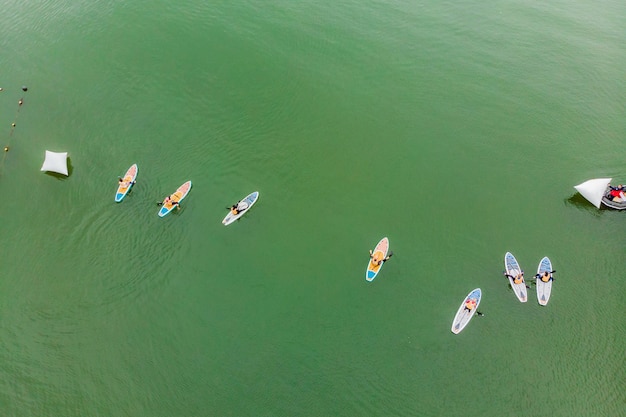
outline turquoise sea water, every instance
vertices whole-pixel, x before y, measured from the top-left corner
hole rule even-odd
[[[596,208],[577,195],[572,186],[591,178],[610,177],[625,183],[626,93],[624,89],[626,5],[618,1],[344,1],[232,1],[206,2],[4,1],[0,20],[0,133],[9,149],[0,162],[0,188],[4,197],[0,230],[0,408],[5,416],[617,416],[626,410],[624,287],[625,213]],[[502,276],[504,252],[512,252],[530,277],[543,256],[549,256],[557,272],[549,306],[539,307],[533,288],[526,304],[519,303]],[[481,312],[459,336],[450,332],[451,321],[465,294],[479,286],[482,290]],[[364,281],[369,251],[386,235],[394,255],[371,284]],[[62,179],[39,171],[45,150],[70,152],[71,176]],[[179,211],[161,220],[156,203],[189,179],[194,185]],[[225,207],[258,189],[260,200],[238,223],[224,228]],[[113,203],[117,179],[133,162],[139,165],[138,183],[122,204]]]

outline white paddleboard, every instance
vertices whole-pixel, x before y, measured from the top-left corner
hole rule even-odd
[[[514,278],[523,273],[515,257],[509,252],[506,252],[504,260],[506,273],[512,288],[515,294],[520,302],[527,302],[527,294],[525,281],[522,274],[522,282],[516,285]]]
[[[259,194],[258,190],[245,197],[245,198],[238,202],[238,207],[242,210],[239,210],[237,214],[233,214],[231,210],[228,214],[223,220],[222,223],[226,226],[231,224],[240,218],[250,210],[250,209],[255,203],[258,200]]]
[[[472,318],[476,313],[481,300],[482,294],[480,288],[476,288],[469,293],[461,304],[454,318],[451,329],[454,334],[460,333],[467,325]],[[466,304],[470,309],[466,308]]]
[[[552,265],[550,260],[548,257],[544,257],[540,262],[537,269],[536,286],[537,295],[538,303],[543,306],[547,305],[550,298],[552,285],[553,282],[552,277]],[[544,272],[547,272],[549,276],[549,280],[545,283],[542,279]]]

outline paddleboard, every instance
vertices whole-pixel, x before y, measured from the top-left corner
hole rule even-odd
[[[451,330],[454,334],[458,334],[464,329],[472,318],[476,313],[481,300],[482,293],[480,288],[476,288],[470,292],[461,304],[454,318],[452,325]],[[466,309],[465,307],[467,303],[470,303],[472,306],[471,310]]]
[[[515,283],[513,278],[522,272],[522,271],[515,257],[509,252],[506,252],[504,260],[506,273],[512,288],[515,294],[520,302],[527,302],[527,296],[526,285],[524,280],[519,284],[515,284]]]
[[[381,268],[384,263],[384,260],[380,265],[376,265],[373,261],[373,258],[376,257],[379,259],[385,259],[389,248],[389,241],[387,237],[383,237],[373,251],[372,257],[368,263],[368,266],[366,272],[366,281],[372,281],[376,277]]]
[[[172,204],[172,202],[176,202],[180,203],[186,196],[189,192],[192,186],[191,181],[188,181],[183,184],[171,195],[170,194],[171,201],[165,204],[165,198],[160,209],[158,213],[159,217],[163,217],[171,212],[178,204]]]
[[[552,280],[552,265],[550,260],[548,257],[544,257],[539,263],[537,271],[537,275],[540,275],[536,279],[536,287],[538,303],[543,306],[547,305],[551,294]],[[544,272],[548,272],[550,277],[549,282],[544,282],[540,277],[543,276]]]
[[[222,222],[225,226],[229,225],[240,218],[246,213],[247,213],[257,200],[259,196],[259,192],[255,191],[247,196],[238,203],[239,210],[237,215],[233,214],[231,210],[223,220]]]
[[[137,164],[133,164],[127,171],[122,179],[127,185],[125,186],[119,185],[115,196],[115,202],[121,202],[130,190],[136,178],[138,170]]]

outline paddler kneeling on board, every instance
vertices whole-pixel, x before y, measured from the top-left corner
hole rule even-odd
[[[118,181],[119,187],[126,188],[130,187],[132,185],[136,183],[133,181],[123,179],[120,177]]]
[[[472,311],[476,304],[476,301],[473,299],[468,299],[465,304],[464,309],[468,311],[468,312],[472,312]]]
[[[370,253],[371,263],[375,266],[379,266],[384,262],[388,260],[391,256],[392,255],[389,255],[385,258],[383,260],[382,256],[382,252],[378,251],[374,254],[371,249],[369,252]]]
[[[247,203],[243,202],[237,202],[237,203],[231,206],[230,210],[233,215],[237,215],[247,209],[248,207]]]
[[[523,271],[517,275],[513,280],[514,284],[520,284],[524,283]]]
[[[175,207],[179,208],[179,202],[175,200],[173,200],[171,196],[167,196],[169,197],[166,197],[163,203],[163,205],[167,205],[168,204],[172,206],[177,206]]]
[[[546,282],[546,283],[552,280],[552,278],[549,272],[545,271],[541,276],[539,274],[536,276],[542,280],[540,281]]]

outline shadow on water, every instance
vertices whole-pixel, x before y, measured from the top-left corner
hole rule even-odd
[[[597,208],[587,200],[579,193],[576,193],[564,200],[565,205],[572,206],[582,211],[590,212],[596,216],[600,216],[604,212],[608,210],[605,206],[601,205],[600,209]]]
[[[71,162],[71,158],[69,157],[68,156],[67,161],[68,174],[67,176],[63,174],[50,171],[45,171],[45,172],[48,176],[53,177],[59,180],[66,180],[72,175],[73,171],[73,166]]]

